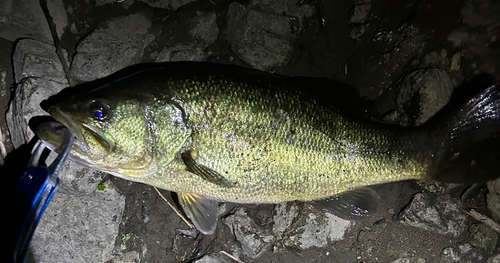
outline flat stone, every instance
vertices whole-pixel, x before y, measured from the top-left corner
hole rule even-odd
[[[335,241],[339,241],[343,239],[345,233],[351,224],[351,222],[340,218],[334,215],[320,211],[321,214],[309,213],[307,216],[305,225],[300,226],[291,233],[289,238],[284,244],[288,246],[297,246],[301,249],[308,249],[314,247],[320,248],[325,247],[331,242]]]
[[[453,247],[444,248],[441,252],[439,256],[439,262],[445,263],[466,262],[484,262],[484,257],[479,249],[473,248],[470,244],[467,243],[463,244],[458,244]]]
[[[207,54],[203,52],[202,48],[195,47],[188,45],[179,44],[172,47],[166,47],[160,52],[155,60],[157,62],[183,61],[205,61],[207,58]]]
[[[197,1],[195,0],[138,0],[140,1],[147,4],[152,7],[159,8],[161,8],[171,10],[176,10],[180,7],[191,2]]]
[[[121,69],[131,65],[139,63],[144,52],[145,47],[154,40],[154,36],[147,32],[152,23],[150,19],[140,14],[134,14],[112,20],[107,23],[107,27],[97,29],[81,41],[77,48],[77,53],[74,58],[71,68],[73,73],[76,78],[82,81],[89,81],[107,76]]]
[[[497,15],[500,11],[500,5],[497,1],[487,0],[467,0],[463,5],[461,12],[462,17],[464,21],[467,25],[471,27],[480,26],[499,26],[500,22],[498,19]]]
[[[201,14],[192,19],[190,23],[190,28],[188,32],[194,38],[203,42],[203,46],[207,46],[212,44],[217,38],[219,34],[219,30],[216,21],[218,16],[214,13],[199,13]]]
[[[303,211],[293,202],[281,203],[276,206],[276,214],[273,218],[274,225],[273,230],[277,238],[279,244],[300,249],[308,249],[314,247],[321,248],[327,246],[330,242],[342,240],[345,233],[351,225],[351,222],[340,218],[336,216],[317,209],[310,209]]]
[[[101,191],[96,189],[90,194],[81,192],[69,186],[62,184],[47,208],[36,230],[30,247],[36,262],[104,262],[112,258],[111,257],[125,204],[125,198],[116,191],[110,181],[107,181],[105,190]]]
[[[293,20],[286,16],[271,14],[247,9],[246,7],[238,3],[234,2],[229,7],[227,17],[227,26],[226,31],[230,48],[243,60],[256,69],[265,70],[269,70],[275,67],[286,63],[289,59],[295,41],[297,36],[293,30]]]
[[[196,263],[231,263],[236,262],[227,256],[222,254],[223,253],[219,253],[217,254],[212,254],[206,255],[199,259],[193,262]]]
[[[46,19],[41,8],[38,0],[2,0],[0,3],[0,37],[13,41],[22,38],[30,38],[48,42],[52,42],[52,36]],[[56,31],[59,37],[61,37],[68,23],[67,18],[67,14],[62,0],[48,0],[47,5],[54,22],[56,25]]]
[[[474,246],[479,248],[486,252],[489,255],[491,255],[497,245],[498,239],[498,234],[490,227],[484,224],[472,224],[469,229],[470,234],[469,237],[469,243]]]
[[[405,76],[402,80],[398,82],[396,89],[399,90],[397,97],[397,113],[400,125],[407,126],[418,126],[424,123],[448,103],[454,89],[453,84],[446,70],[435,68],[425,69],[417,70]]]
[[[426,263],[425,259],[417,258],[400,258],[390,262],[388,263],[414,263],[412,262],[419,263]]]
[[[402,211],[399,216],[399,219],[402,223],[430,231],[439,233],[443,235],[450,235],[456,237],[467,231],[467,216],[461,211],[462,207],[460,200],[451,197],[447,195],[438,194],[438,195],[427,192],[415,194],[410,202]]]
[[[224,222],[229,228],[231,232],[235,234],[235,238],[240,244],[243,252],[245,256],[252,258],[257,258],[265,251],[269,249],[272,245],[275,239],[275,237],[265,229],[257,225],[254,220],[250,218],[247,214],[245,209],[240,207],[236,211],[235,213],[227,217]]]
[[[276,213],[273,218],[274,225],[273,226],[273,231],[277,238],[278,239],[282,239],[283,235],[292,224],[297,217],[299,212],[299,208],[292,202],[288,203],[284,202],[276,205],[275,209]]]
[[[55,51],[55,46],[31,39],[21,39],[15,46],[13,57],[13,62],[15,81],[17,84],[23,79],[29,77],[43,76],[45,80],[53,81],[64,84],[68,83],[64,73],[62,65]]]
[[[359,5],[355,5],[353,9],[353,13],[350,19],[350,22],[353,23],[365,23],[367,17],[371,9],[371,4],[361,4]]]
[[[267,13],[279,15],[286,14],[287,16],[291,16],[295,17],[301,21],[301,29],[303,19],[309,17],[313,16],[316,8],[312,5],[308,4],[304,2],[300,2],[300,3],[295,0],[251,0],[249,6],[256,10],[261,10]]]
[[[14,97],[10,105],[6,116],[7,124],[11,137],[11,141],[15,148],[16,148],[28,142],[33,138],[34,134],[28,126],[29,120],[33,117],[47,114],[39,105],[41,102],[51,96],[56,94],[66,87],[68,85],[39,78],[29,77],[31,78],[25,78],[16,86]]]
[[[497,254],[493,256],[489,258],[488,257],[487,263],[500,263],[500,254]]]
[[[488,209],[491,213],[494,220],[498,222],[500,221],[500,179],[496,179],[498,180],[491,181],[487,183],[487,187],[489,191],[487,195],[487,207]]]

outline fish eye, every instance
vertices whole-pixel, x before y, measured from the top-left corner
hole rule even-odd
[[[108,118],[109,116],[110,110],[110,106],[106,103],[97,100],[93,100],[90,105],[90,116],[96,120],[102,121]]]

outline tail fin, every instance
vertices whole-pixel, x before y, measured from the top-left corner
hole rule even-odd
[[[500,176],[500,85],[491,85],[474,96],[461,105],[451,116],[443,120],[442,118],[434,119],[434,128],[439,127],[435,133],[430,134],[436,138],[436,151],[426,177],[427,179],[445,182],[470,184],[484,182],[496,179]]]

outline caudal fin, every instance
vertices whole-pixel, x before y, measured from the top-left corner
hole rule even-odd
[[[500,85],[491,85],[454,109],[452,114],[445,118],[437,118],[433,120],[436,123],[431,124],[434,128],[438,127],[436,132],[430,133],[436,138],[435,143],[436,151],[429,169],[426,179],[446,182],[467,184],[484,182],[496,179],[500,176]]]

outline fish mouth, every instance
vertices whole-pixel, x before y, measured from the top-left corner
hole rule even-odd
[[[72,150],[73,154],[69,154],[75,161],[82,162],[86,164],[92,164],[94,158],[100,158],[93,153],[94,147],[91,147],[83,133],[84,131],[93,136],[99,144],[103,146],[106,151],[110,152],[115,149],[115,143],[113,137],[101,129],[84,123],[79,124],[76,122],[67,114],[58,107],[54,106],[49,109],[48,111],[51,116],[62,125],[69,129],[76,139]],[[62,142],[62,137],[56,133],[58,125],[53,122],[52,123],[46,124],[37,129],[37,133],[42,140],[50,149],[57,150]]]
[[[51,150],[55,152],[60,153],[60,149],[64,142],[64,139],[60,130],[63,129],[70,129],[61,123],[51,121],[42,123],[37,127],[35,132],[45,146]],[[85,158],[80,157],[87,155],[86,148],[81,141],[75,141],[72,147],[72,151],[70,153],[68,158],[79,163],[86,164],[92,164]],[[74,134],[71,130],[69,131]]]
[[[56,106],[52,106],[48,111],[51,116],[57,121],[58,121],[68,128],[75,137],[78,142],[86,142],[82,133],[80,129],[77,124],[73,121],[72,121],[71,117],[67,115]]]

